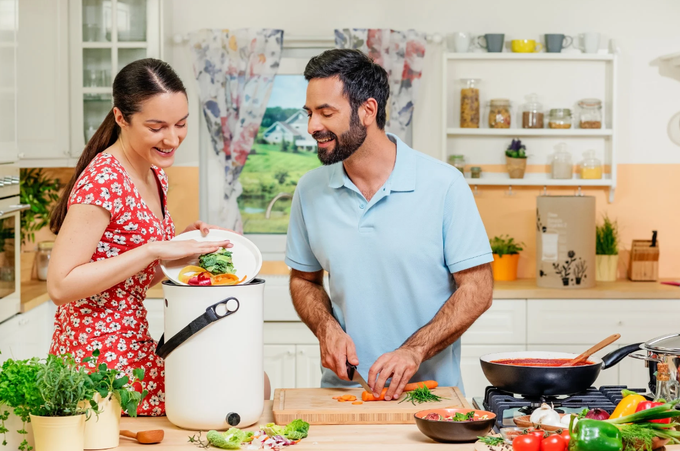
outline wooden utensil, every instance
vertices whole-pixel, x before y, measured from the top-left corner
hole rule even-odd
[[[619,334],[613,334],[595,345],[586,351],[570,361],[560,366],[572,366],[586,360],[594,353],[600,350],[618,340],[622,336]]]
[[[154,444],[159,443],[163,440],[164,436],[164,430],[153,430],[141,431],[136,433],[128,430],[120,430],[120,435],[131,438],[135,439],[141,444]]]

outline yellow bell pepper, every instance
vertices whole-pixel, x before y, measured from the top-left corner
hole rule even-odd
[[[610,419],[618,418],[629,415],[635,413],[637,407],[640,402],[648,401],[644,396],[628,390],[623,390],[622,393],[624,397],[619,403],[610,417]]]

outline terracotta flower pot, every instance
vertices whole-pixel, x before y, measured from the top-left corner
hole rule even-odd
[[[596,255],[596,281],[609,282],[616,281],[617,277],[618,259],[618,255]]]
[[[105,449],[114,448],[119,446],[119,432],[120,428],[121,408],[119,401],[115,397],[109,396],[103,401],[98,393],[94,398],[99,404],[99,408],[103,411],[99,415],[92,413],[90,417],[85,424],[85,438],[84,449]]]
[[[519,179],[524,178],[526,168],[527,160],[526,158],[514,158],[506,156],[506,166],[510,179]]]
[[[85,415],[80,415],[57,417],[47,417],[30,415],[33,429],[35,444],[35,451],[82,451],[84,448],[84,439]]]
[[[493,253],[494,262],[491,262],[494,280],[499,281],[513,281],[517,279],[519,254],[506,254],[502,256]]]

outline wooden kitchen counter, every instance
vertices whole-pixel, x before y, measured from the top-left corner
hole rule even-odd
[[[444,444],[435,442],[421,433],[415,424],[406,424],[402,425],[312,425],[309,432],[309,436],[291,448],[284,447],[283,450],[299,451],[308,450],[386,450],[455,449],[459,451],[474,451],[474,444]],[[141,445],[129,439],[121,437],[119,449],[137,447],[145,447],[149,450],[178,450],[195,451],[199,448],[188,442],[188,437],[197,433],[179,428],[171,424],[166,417],[158,417],[132,418],[126,417],[121,419],[120,428],[137,432],[142,430],[161,429],[165,430],[165,437],[162,443],[158,445]],[[256,430],[258,425],[273,422],[272,401],[266,401],[263,414],[258,423],[245,430]],[[202,437],[206,436],[204,430]],[[680,446],[675,447],[680,450]]]

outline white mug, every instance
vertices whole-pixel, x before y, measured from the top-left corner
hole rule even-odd
[[[600,34],[596,32],[590,32],[586,33],[583,33],[579,35],[581,43],[579,47],[584,53],[588,53],[592,54],[598,52],[600,43]]]
[[[470,47],[472,40],[472,34],[465,32],[454,32],[447,36],[448,45],[449,49],[457,53],[464,53],[469,52]]]

